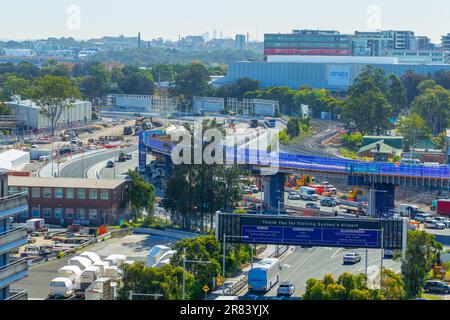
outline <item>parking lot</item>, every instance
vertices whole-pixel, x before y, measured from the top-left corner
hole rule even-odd
[[[128,260],[132,260],[145,262],[148,253],[153,246],[159,244],[170,245],[176,242],[176,239],[161,236],[135,234],[120,238],[113,238],[94,244],[83,249],[80,253],[84,251],[92,251],[97,253],[102,259],[111,254],[121,254],[126,255]],[[29,299],[46,299],[49,292],[49,286],[51,279],[57,277],[58,269],[68,264],[68,260],[77,254],[73,254],[62,258],[29,267],[28,277],[17,282],[10,288],[15,289],[27,289]]]

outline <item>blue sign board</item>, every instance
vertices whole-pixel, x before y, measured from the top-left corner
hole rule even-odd
[[[328,228],[314,228],[280,227],[245,225],[242,229],[243,242],[254,243],[276,243],[288,245],[303,245],[326,246],[358,247],[373,248],[380,247],[381,235],[380,230],[366,230],[360,229],[354,230],[350,229]]]
[[[306,217],[280,216],[266,215],[224,214],[220,213],[217,218],[217,238],[222,242],[224,234],[228,236],[227,241],[232,242],[255,244],[305,245],[309,246],[363,248],[381,248],[381,237],[383,234],[383,248],[388,249],[402,249],[403,243],[406,239],[406,226],[405,221],[397,219],[372,219],[352,218]]]

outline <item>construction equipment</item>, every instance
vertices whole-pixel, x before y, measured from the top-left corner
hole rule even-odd
[[[354,189],[348,192],[348,201],[357,201],[359,196],[363,196],[365,193],[366,192],[362,189],[358,188],[354,188]]]

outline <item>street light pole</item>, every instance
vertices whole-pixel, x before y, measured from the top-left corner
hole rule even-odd
[[[184,247],[183,262],[183,272],[182,291],[182,297],[184,301],[185,299],[186,294],[185,287],[185,281],[186,263],[192,263],[205,264],[209,264],[213,262],[209,261],[204,261],[190,260],[186,260],[186,256],[185,253],[186,251]]]
[[[382,226],[381,231],[381,254],[380,271],[380,290],[382,290],[383,280],[383,273],[382,275],[383,270],[383,266],[384,250],[384,229]]]

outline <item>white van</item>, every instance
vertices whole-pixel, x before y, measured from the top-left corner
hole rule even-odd
[[[71,280],[67,278],[62,277],[58,277],[53,279],[52,279],[50,283],[50,291],[49,296],[52,297],[56,298],[61,297],[65,298],[70,297],[74,294],[74,286]]]
[[[302,200],[315,201],[319,200],[318,199],[315,188],[313,188],[302,186],[299,191],[299,194]]]
[[[60,277],[67,278],[74,282],[76,278],[80,275],[82,271],[81,270],[77,265],[69,265],[63,267],[58,270],[58,273]]]
[[[409,217],[409,216],[413,217],[418,214],[420,213],[424,213],[418,206],[410,204],[400,204],[399,209],[399,214],[403,217]]]

